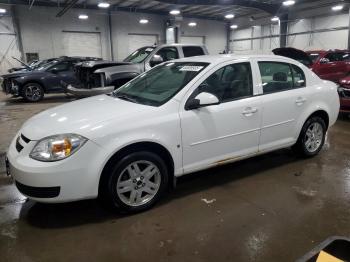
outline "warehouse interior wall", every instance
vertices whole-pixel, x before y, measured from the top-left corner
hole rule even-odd
[[[329,12],[324,15],[316,15],[316,11],[306,12],[294,14],[290,17],[288,24],[287,46],[297,48],[302,50],[335,49],[347,49],[348,43],[349,14],[345,13],[329,15]],[[261,26],[252,26],[248,25],[242,28],[231,32],[231,43],[230,48],[233,53],[244,54],[271,54],[271,50],[280,46],[279,39],[279,23],[272,23],[269,19],[261,20]],[[307,17],[302,19],[299,17]]]

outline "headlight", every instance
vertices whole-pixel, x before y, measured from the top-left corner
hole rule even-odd
[[[36,160],[41,161],[48,162],[61,160],[68,157],[73,154],[81,148],[87,140],[87,139],[79,135],[75,134],[61,134],[63,135],[58,135],[47,137],[37,142],[30,154],[30,157]]]

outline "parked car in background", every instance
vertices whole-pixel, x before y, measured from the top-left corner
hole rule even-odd
[[[340,87],[338,88],[340,99],[340,112],[345,113],[349,113],[350,115],[350,76],[344,78],[339,81]]]
[[[316,74],[321,78],[327,80],[333,81],[337,83],[339,82],[339,80],[350,74],[350,51],[348,50],[309,51],[304,52],[304,51],[293,48],[278,48],[273,50],[274,54],[283,56],[291,58],[303,63],[307,66]]]
[[[282,148],[291,147],[305,158],[317,155],[323,147],[327,130],[335,123],[339,112],[339,100],[336,83],[322,80],[300,63],[294,60],[275,56],[240,56],[220,55],[214,56],[199,56],[166,62],[140,75],[112,93],[79,100],[44,111],[28,120],[14,137],[7,153],[7,172],[12,175],[18,190],[28,197],[40,202],[65,202],[98,197],[113,207],[126,211],[140,211],[149,208],[159,200],[165,191],[179,176],[232,162]]]
[[[20,71],[7,74],[1,76],[2,80],[2,89],[7,94],[11,94],[16,97],[21,96],[26,100],[32,102],[36,102],[40,100],[44,97],[44,93],[64,92],[61,83],[62,80],[68,83],[76,83],[77,80],[73,70],[76,63],[83,61],[95,59],[95,60],[99,60],[99,58],[83,57],[61,57],[45,63],[40,63],[34,67],[27,70]]]
[[[118,88],[140,74],[163,62],[180,58],[204,55],[208,54],[206,47],[202,45],[188,44],[167,44],[169,45],[149,46],[143,47],[130,54],[123,62],[100,61],[91,62],[91,61],[78,64],[75,68],[77,77],[79,81],[77,84],[61,83],[65,86],[68,93],[80,96],[88,96],[110,92]]]

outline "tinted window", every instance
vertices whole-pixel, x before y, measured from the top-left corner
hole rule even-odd
[[[343,61],[343,59],[344,53],[340,52],[335,52],[333,53],[329,53],[324,57],[327,59],[331,62]]]
[[[218,70],[206,79],[198,88],[195,95],[202,92],[207,92],[213,94],[222,102],[226,102],[242,98],[249,97],[253,95],[253,91],[252,76],[251,70],[250,63],[239,63],[235,64],[229,65]]]
[[[304,87],[306,86],[306,82],[305,75],[302,69],[297,66],[293,65],[291,65],[293,76],[293,83],[295,88]]]
[[[305,87],[306,83],[305,76],[303,70],[297,66],[284,63],[276,62],[258,62],[261,75],[264,95],[265,94],[279,92],[289,90],[295,88]]]
[[[185,46],[187,47],[183,47],[183,52],[185,57],[199,56],[204,55],[204,51],[203,51],[202,47],[196,46]]]
[[[49,69],[50,70],[54,69],[58,72],[64,71],[68,71],[73,69],[73,64],[70,62],[60,62],[62,63],[58,63]]]
[[[123,86],[113,93],[114,96],[137,103],[155,106],[160,106],[169,100],[205,68],[209,64],[205,63],[185,62],[172,62],[160,65],[137,77]]]
[[[163,61],[167,61],[179,58],[179,57],[178,53],[177,48],[173,47],[165,47],[161,49],[155,54],[161,56],[163,59]]]
[[[259,62],[259,66],[262,80],[263,88],[263,93],[271,93],[278,92],[290,89],[293,87],[293,83],[292,72],[289,64],[282,63],[276,62]]]
[[[320,56],[319,53],[309,53],[309,57],[313,63],[315,63],[319,57]]]

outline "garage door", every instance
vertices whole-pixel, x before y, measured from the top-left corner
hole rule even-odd
[[[98,57],[102,57],[101,40],[100,33],[77,32],[63,32],[63,39],[62,37],[63,45],[63,51],[62,55],[71,56],[79,56]]]
[[[148,35],[134,34],[130,34],[128,35],[129,53],[131,53],[140,48],[146,46],[151,46],[158,43],[158,35]]]
[[[204,37],[205,36],[181,36],[181,43],[192,44],[205,44]]]

